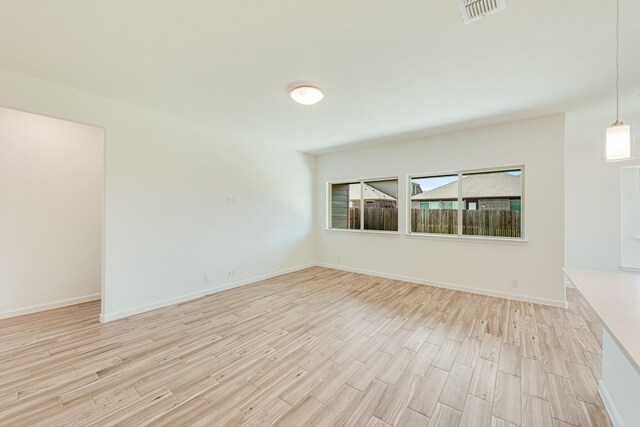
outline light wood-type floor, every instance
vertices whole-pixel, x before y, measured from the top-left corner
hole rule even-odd
[[[200,425],[215,426],[232,425],[475,426],[567,426],[610,425],[596,388],[596,378],[600,377],[601,327],[582,299],[569,290],[569,310],[501,299],[316,267],[103,325],[98,322],[99,304],[94,302],[0,321],[0,426],[41,425]]]

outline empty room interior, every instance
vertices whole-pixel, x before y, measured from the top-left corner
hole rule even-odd
[[[640,3],[636,0],[587,1],[441,0],[154,1],[2,0],[0,8],[0,426],[309,426],[640,427]]]

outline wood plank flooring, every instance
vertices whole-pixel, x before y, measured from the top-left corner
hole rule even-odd
[[[596,379],[600,377],[601,325],[578,294],[569,289],[569,310],[472,294],[316,267],[103,325],[97,322],[100,304],[93,302],[0,321],[0,426],[44,425],[121,426],[153,425],[414,426],[611,426],[597,391]]]

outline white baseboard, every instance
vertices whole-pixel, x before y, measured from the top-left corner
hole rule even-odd
[[[287,269],[276,272],[254,277],[231,283],[220,285],[195,292],[143,305],[138,306],[112,313],[100,314],[100,322],[105,323],[138,314],[168,306],[185,302],[230,289],[243,286],[285,274],[301,270],[315,266],[314,262],[308,264]]]
[[[542,304],[566,308],[566,301],[526,296],[504,292],[472,287],[437,281],[421,279],[417,278],[337,265],[326,263],[310,263],[304,265],[242,280],[163,300],[112,313],[100,314],[100,321],[104,323],[175,304],[181,303],[226,290],[254,283],[263,280],[315,266],[323,267],[398,280],[425,285],[429,285],[472,293],[527,302]],[[89,301],[101,299],[101,294],[90,295],[12,310],[0,312],[0,319],[18,316],[62,307]]]
[[[53,309],[95,300],[99,300],[102,295],[98,293],[79,297],[56,301],[48,303],[30,306],[22,308],[0,312],[0,319],[2,319],[24,315]]]
[[[467,286],[438,281],[429,280],[368,270],[324,263],[317,263],[316,265],[323,267],[336,269],[351,272],[381,277],[395,280],[399,280],[418,284],[434,286],[471,293],[532,303],[554,306],[563,308],[567,308],[568,306],[566,301],[527,296],[505,292]]]
[[[576,288],[574,284],[569,277],[565,274],[564,277],[565,288]]]
[[[604,403],[611,420],[614,427],[626,427],[622,420],[619,413],[616,408],[602,380],[598,380],[598,391]]]

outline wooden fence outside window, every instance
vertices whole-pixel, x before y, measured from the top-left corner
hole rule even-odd
[[[462,229],[463,235],[469,235],[518,238],[522,236],[521,212],[508,210],[462,210]],[[449,234],[454,235],[458,234],[458,211],[454,209],[411,209],[411,232],[421,233]],[[364,224],[364,230],[398,231],[398,209],[386,207],[365,207]],[[360,208],[349,208],[349,229],[360,229]]]

